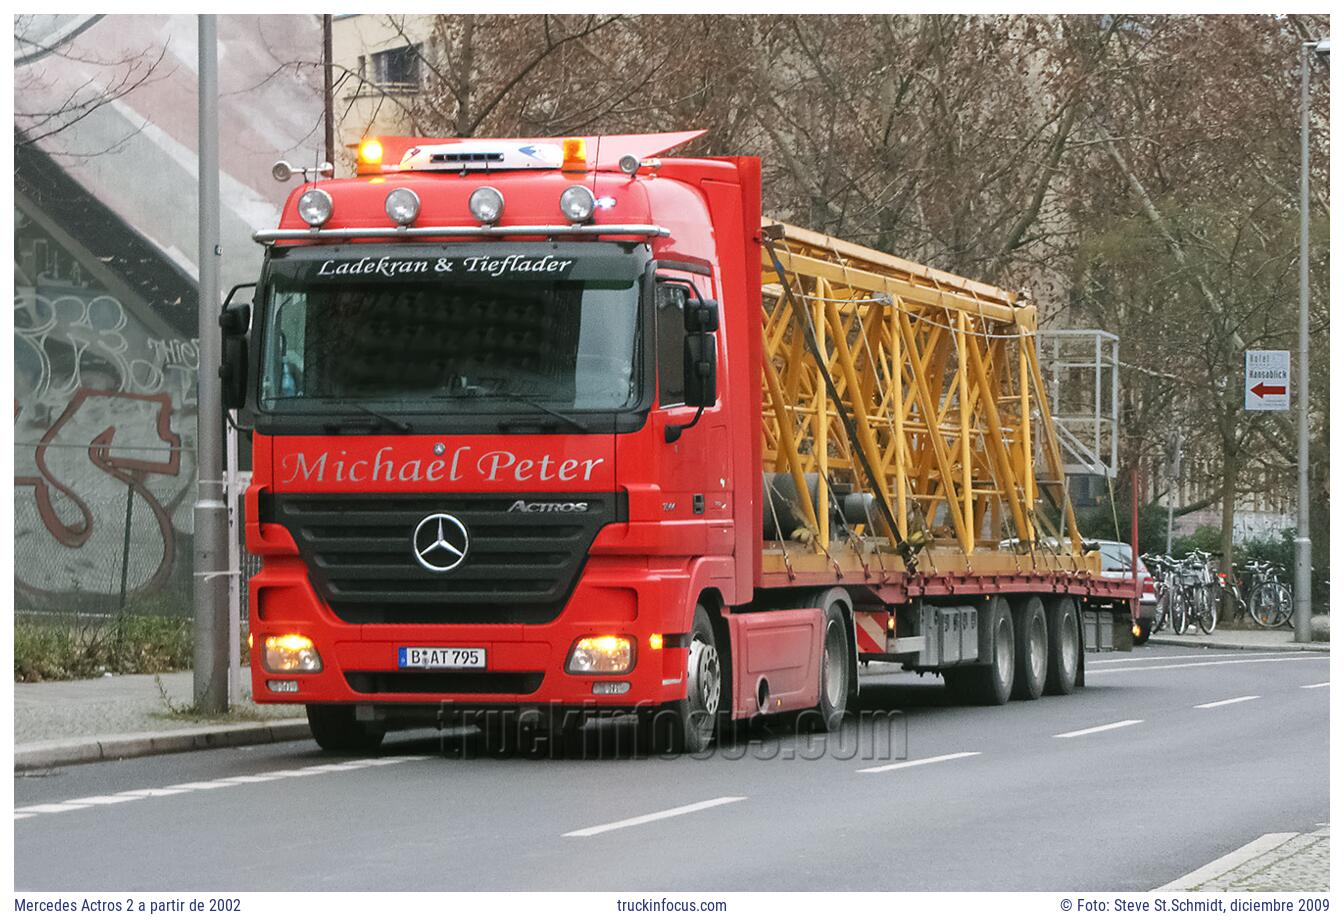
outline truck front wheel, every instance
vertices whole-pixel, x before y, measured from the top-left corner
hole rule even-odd
[[[355,707],[351,705],[307,704],[306,709],[309,726],[315,741],[324,751],[349,753],[374,751],[379,747],[385,734],[385,729],[376,723],[364,723],[355,719]]]
[[[709,748],[727,696],[723,666],[708,609],[698,603],[688,639],[687,690],[685,698],[662,706],[645,715],[641,723],[641,733],[644,745],[656,753],[701,753]]]

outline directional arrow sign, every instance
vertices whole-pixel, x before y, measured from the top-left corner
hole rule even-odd
[[[1290,352],[1281,350],[1248,350],[1245,354],[1245,409],[1252,411],[1287,411],[1290,407]]]

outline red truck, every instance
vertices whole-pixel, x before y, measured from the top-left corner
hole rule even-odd
[[[373,138],[361,145],[356,176],[328,180],[308,171],[285,203],[279,228],[255,233],[267,254],[252,300],[223,307],[225,403],[253,426],[253,479],[245,503],[247,547],[263,561],[249,587],[253,693],[257,703],[305,703],[315,739],[324,749],[370,749],[391,729],[442,723],[445,712],[639,713],[653,743],[670,750],[703,751],[726,722],[766,713],[811,711],[832,728],[857,697],[863,661],[884,660],[942,676],[958,699],[991,705],[1081,686],[1085,647],[1127,646],[1134,585],[1101,578],[1097,554],[1078,538],[1034,346],[1036,310],[1022,295],[761,218],[760,160],[750,157],[659,158],[699,132],[555,139]]]

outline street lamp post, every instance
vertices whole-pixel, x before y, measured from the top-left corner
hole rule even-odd
[[[1310,70],[1312,53],[1325,57],[1329,52],[1329,38],[1314,42],[1304,42],[1301,47],[1300,136],[1301,152],[1300,203],[1298,404],[1298,474],[1297,531],[1295,542],[1295,573],[1294,614],[1295,640],[1308,643],[1311,639],[1311,543],[1309,527],[1309,482],[1308,475],[1309,429],[1309,188]]]
[[[199,244],[198,309],[199,356],[197,414],[197,496],[193,508],[194,534],[194,700],[200,712],[210,714],[228,712],[227,550],[227,512],[223,492],[223,419],[218,369],[220,360],[219,295],[219,199],[217,47],[216,19],[214,15],[198,15]]]

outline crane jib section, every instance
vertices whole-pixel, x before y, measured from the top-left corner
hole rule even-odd
[[[1037,308],[1025,296],[806,230],[767,221],[762,233],[763,426],[765,570],[856,572],[951,573],[976,575],[1095,574],[1097,562],[1083,551],[1067,490],[1064,467],[1036,351]]]

